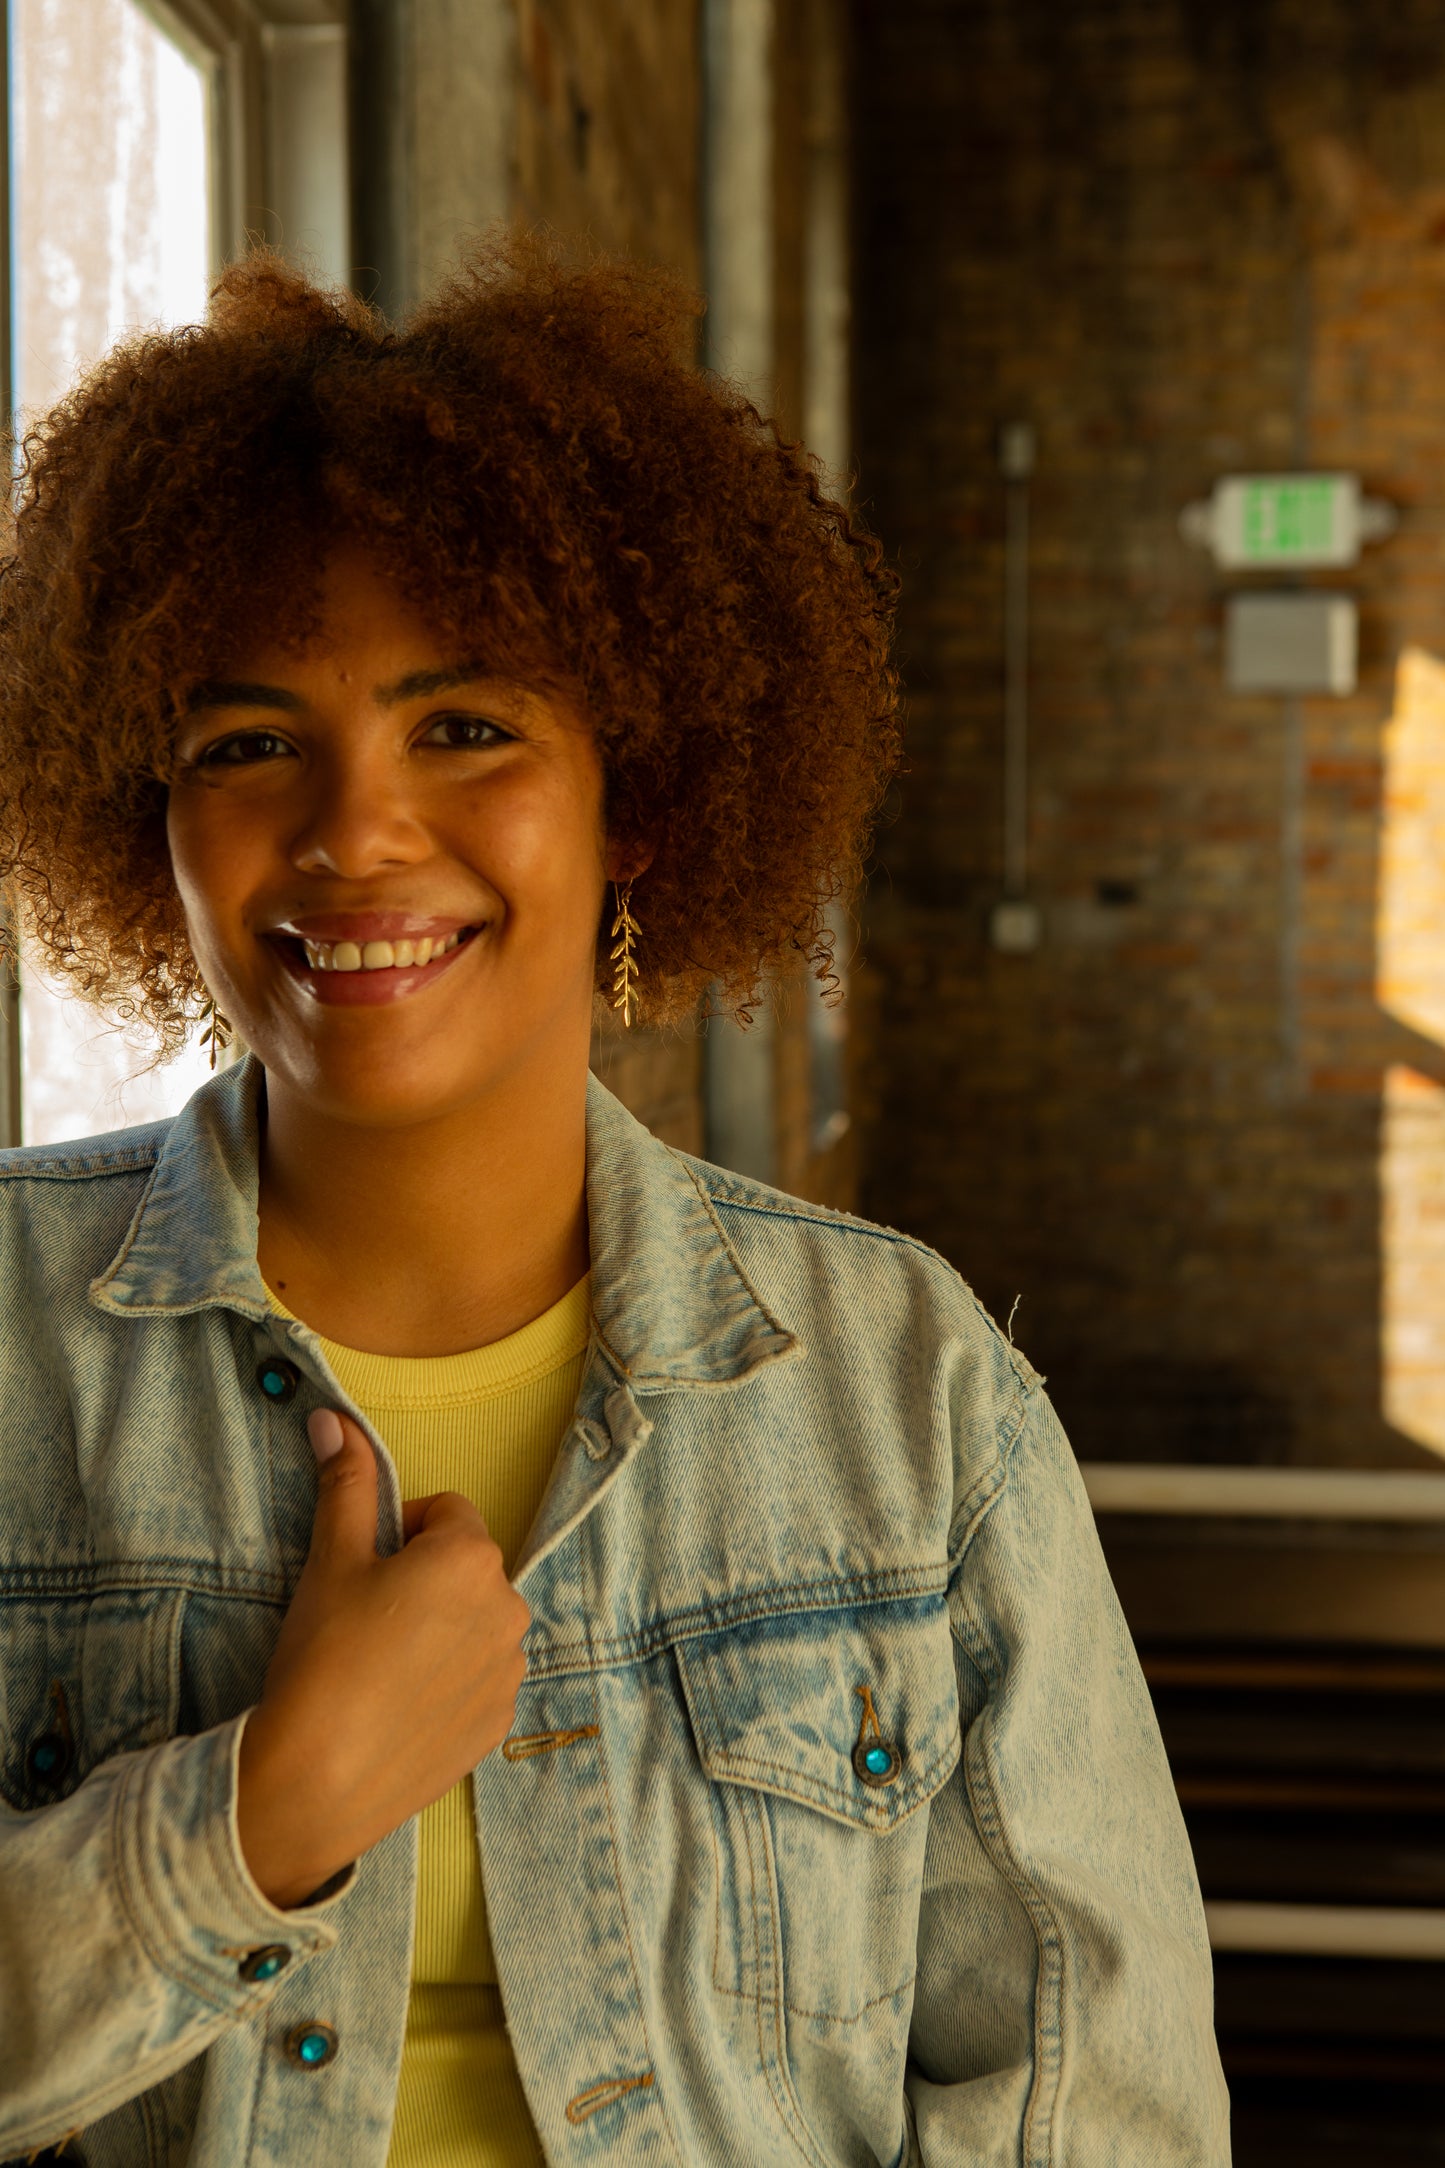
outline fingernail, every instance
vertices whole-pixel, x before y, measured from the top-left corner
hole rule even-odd
[[[344,1433],[339,1415],[331,1409],[319,1408],[310,1413],[307,1423],[308,1434],[318,1464],[323,1465],[341,1451],[344,1443]]]

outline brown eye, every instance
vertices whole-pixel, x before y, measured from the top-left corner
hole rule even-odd
[[[197,767],[239,766],[266,762],[291,752],[288,742],[273,732],[258,730],[233,734],[216,742],[199,755],[196,762]]]
[[[510,741],[510,734],[489,719],[467,714],[451,714],[436,719],[428,726],[422,742],[449,748],[467,749],[488,747]]]

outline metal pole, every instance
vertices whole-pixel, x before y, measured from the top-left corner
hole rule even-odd
[[[1000,464],[1006,480],[1007,504],[1005,551],[1005,739],[1004,762],[1004,894],[1008,900],[1023,900],[1028,890],[1028,693],[1029,481],[1035,458],[1034,433],[1027,423],[1008,424],[1000,435]]]

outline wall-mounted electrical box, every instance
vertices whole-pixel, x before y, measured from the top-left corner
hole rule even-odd
[[[1231,692],[1314,693],[1348,694],[1355,689],[1357,664],[1357,607],[1351,596],[1317,591],[1234,594],[1226,601],[1226,682]]]
[[[1180,518],[1181,533],[1192,542],[1210,548],[1221,570],[1284,570],[1337,567],[1355,563],[1362,543],[1387,537],[1398,523],[1393,505],[1363,495],[1357,475],[1343,473],[1227,475],[1216,482],[1210,499],[1187,506]]]

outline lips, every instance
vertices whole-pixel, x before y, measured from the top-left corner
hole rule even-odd
[[[330,938],[321,938],[321,927],[280,931],[267,938],[290,976],[318,1001],[329,1006],[378,1006],[399,1000],[430,984],[451,969],[484,929],[474,926],[437,927],[435,934],[397,931],[394,936],[383,935],[370,924],[350,924]]]

